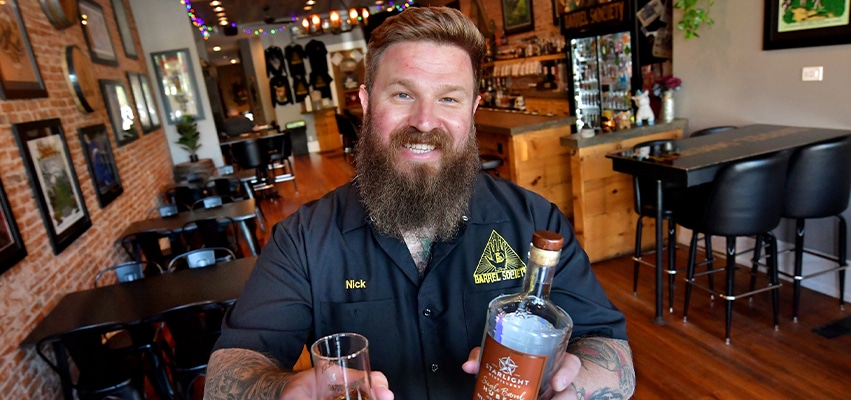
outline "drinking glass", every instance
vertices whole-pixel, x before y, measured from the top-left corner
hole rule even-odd
[[[364,336],[354,333],[337,333],[318,339],[311,347],[311,353],[316,379],[316,400],[370,400],[370,368],[368,350],[368,341]]]

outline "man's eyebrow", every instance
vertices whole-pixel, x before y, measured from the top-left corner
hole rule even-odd
[[[388,86],[399,85],[407,88],[411,88],[417,86],[414,81],[409,79],[403,78],[398,78],[390,81]],[[457,91],[462,92],[466,92],[467,89],[460,85],[450,84],[441,84],[437,86],[441,92],[452,92]]]

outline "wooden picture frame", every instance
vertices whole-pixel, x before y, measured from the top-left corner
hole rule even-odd
[[[125,5],[124,0],[111,0],[114,15],[120,36],[125,56],[132,59],[138,59],[138,55],[134,41],[132,30],[130,28],[129,17]]]
[[[112,125],[114,137],[119,148],[140,138],[136,124],[136,120],[130,100],[123,82],[116,80],[99,80],[99,83],[103,97],[104,102]]]
[[[89,0],[79,0],[80,21],[89,50],[90,56],[93,62],[106,65],[117,66],[118,64],[117,56],[111,38],[102,7],[100,5]]]
[[[11,210],[2,182],[0,182],[0,274],[2,274],[27,256],[27,251],[22,240],[17,224]]]
[[[784,8],[785,0],[765,0],[765,11],[763,49],[770,50],[846,44],[851,43],[851,0],[820,0],[821,9],[810,9],[815,6],[813,1],[793,0]]]
[[[77,129],[82,151],[85,157],[90,175],[100,207],[104,208],[123,193],[123,188],[105,124],[98,124]]]
[[[151,55],[158,85],[163,100],[165,112],[164,118],[169,125],[174,125],[184,115],[191,115],[197,120],[204,120],[203,101],[200,96],[194,73],[194,65],[188,48],[152,53]]]
[[[86,231],[92,224],[79,184],[61,124],[59,118],[16,124],[12,125],[12,130],[24,161],[28,177],[48,235],[54,254],[58,255]]]
[[[154,128],[146,98],[143,91],[142,82],[145,78],[142,74],[135,72],[128,71],[127,76],[132,96],[134,100],[139,121],[143,133],[148,133],[154,129]]]
[[[503,27],[507,35],[530,31],[534,31],[534,18],[532,4],[532,0],[501,0],[503,19]]]
[[[26,28],[23,21],[18,4],[18,0],[10,0],[0,6],[0,18],[16,25],[8,28],[5,32],[4,42],[8,44],[0,54],[0,96],[4,100],[36,98],[47,97],[47,91],[32,49]]]

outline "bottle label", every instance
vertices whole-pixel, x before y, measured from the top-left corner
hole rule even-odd
[[[548,356],[529,354],[516,351],[504,346],[487,334],[482,349],[481,360],[473,400],[528,400],[537,398],[547,362]]]

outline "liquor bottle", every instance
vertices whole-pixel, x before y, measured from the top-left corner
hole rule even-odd
[[[520,293],[499,296],[493,299],[488,306],[486,326],[481,350],[479,370],[473,400],[514,399],[534,399],[547,390],[552,373],[563,357],[573,328],[573,321],[567,313],[548,299],[556,267],[564,240],[558,233],[540,230],[533,234],[526,273]]]

